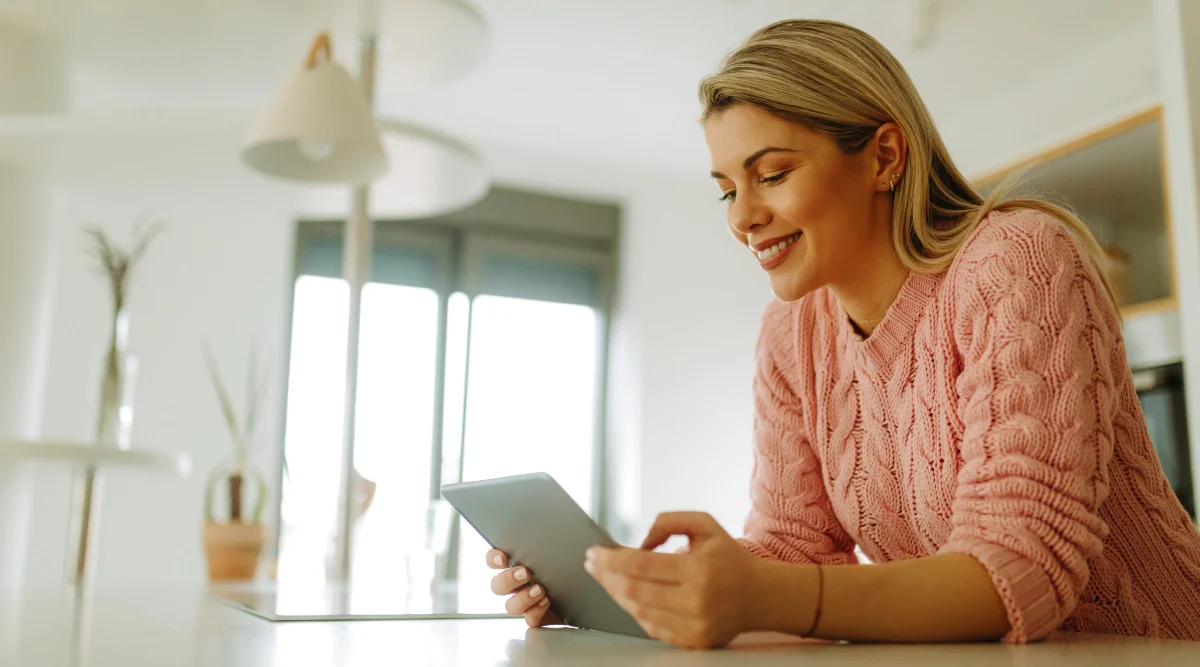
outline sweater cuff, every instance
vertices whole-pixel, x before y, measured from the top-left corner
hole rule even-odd
[[[746,551],[755,556],[767,560],[777,561],[779,558],[759,544],[747,538],[743,537],[735,539]]]
[[[1032,561],[1003,547],[980,540],[958,540],[946,543],[938,553],[964,553],[975,557],[989,574],[1005,606],[1011,629],[1002,639],[1005,644],[1020,644],[1040,639],[1054,630],[1059,623],[1059,605],[1055,589],[1043,568]]]

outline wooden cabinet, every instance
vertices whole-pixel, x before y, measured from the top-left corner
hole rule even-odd
[[[1176,273],[1174,269],[1171,227],[1167,206],[1161,108],[1154,107],[1017,163],[974,179],[977,186],[989,192],[1007,177],[1020,174],[1013,194],[1033,194],[1070,207],[1085,221],[1110,254],[1110,272],[1126,297],[1120,312],[1127,319],[1176,309]]]

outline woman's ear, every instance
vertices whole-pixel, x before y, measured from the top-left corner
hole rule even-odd
[[[879,183],[885,184],[898,182],[903,175],[906,162],[908,145],[907,140],[900,126],[892,121],[879,126],[875,133],[873,142],[875,175]]]

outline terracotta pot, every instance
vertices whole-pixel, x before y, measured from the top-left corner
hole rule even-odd
[[[225,523],[205,522],[203,526],[203,538],[209,577],[210,581],[250,580],[255,577],[259,559],[265,543],[265,526],[260,523]]]

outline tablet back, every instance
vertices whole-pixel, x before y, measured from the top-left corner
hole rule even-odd
[[[618,546],[615,542],[580,508],[552,477],[545,472],[442,486],[443,495],[491,546],[508,554],[511,563],[525,565],[550,596],[552,609],[567,625],[639,637],[647,636],[635,620],[617,604],[583,568],[586,550],[593,545]]]

